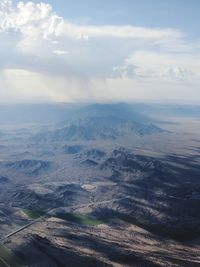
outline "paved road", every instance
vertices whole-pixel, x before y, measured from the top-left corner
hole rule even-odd
[[[15,234],[17,234],[17,233],[22,231],[23,230],[27,228],[35,223],[36,223],[37,220],[33,221],[30,223],[12,232],[4,237],[3,240],[12,236]]]
[[[0,241],[4,241],[8,238],[11,237],[16,234],[20,232],[38,222],[40,222],[45,219],[48,215],[49,214],[57,208],[54,208],[47,211],[46,215],[43,216],[31,222],[16,230],[8,234],[0,240]],[[111,200],[106,200],[97,202],[89,203],[88,205],[78,206],[72,206],[73,211],[74,210],[78,209],[92,206],[101,204],[105,204],[121,200],[130,199],[131,199],[128,195],[127,197],[121,198],[115,198]]]
[[[36,219],[33,221],[27,224],[20,228],[19,228],[16,230],[8,234],[0,240],[1,242],[6,240],[8,238],[20,232],[34,224],[46,218],[48,216],[46,215],[45,215],[41,217],[37,219]]]
[[[4,259],[0,257],[0,267],[2,266],[3,267],[11,267]]]
[[[7,238],[11,237],[29,227],[38,222],[40,222],[47,218],[47,217],[50,213],[56,209],[57,208],[52,208],[54,209],[49,209],[45,215],[31,222],[16,230],[8,234],[0,240],[1,242],[6,240]],[[96,205],[105,204],[121,200],[130,199],[131,199],[128,195],[127,197],[121,198],[115,198],[111,200],[106,200],[97,202],[89,203],[88,205],[78,206],[72,206],[73,211],[74,210],[86,207],[88,207]],[[0,256],[0,267],[12,267]]]

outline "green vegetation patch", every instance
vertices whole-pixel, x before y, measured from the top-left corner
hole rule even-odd
[[[40,218],[40,217],[45,215],[45,212],[41,211],[32,210],[26,209],[22,209],[22,212],[31,219],[36,219]]]
[[[57,214],[56,217],[76,223],[83,225],[95,226],[100,224],[104,224],[104,222],[103,220],[99,220],[84,214],[79,214],[63,213],[59,213],[61,214]]]
[[[138,218],[131,216],[123,214],[119,214],[115,216],[111,216],[95,218],[91,216],[85,214],[71,213],[59,213],[55,216],[58,218],[72,222],[82,225],[94,226],[102,224],[107,224],[112,223],[112,221],[116,219],[120,219],[120,220],[139,227],[148,231],[155,234],[169,238],[173,239],[180,242],[189,241],[199,236],[199,231],[197,232],[194,228],[194,231],[174,228],[166,225],[156,224],[149,223],[149,222],[141,218]]]
[[[14,253],[10,251],[4,246],[0,244],[0,267],[11,266],[19,267],[21,266],[25,266],[22,262]]]

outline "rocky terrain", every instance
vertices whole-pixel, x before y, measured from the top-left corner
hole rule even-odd
[[[200,161],[200,141],[199,136],[200,124],[197,118],[177,119],[168,117],[148,116],[129,105],[120,104],[118,105],[94,105],[79,107],[68,107],[68,118],[54,121],[45,125],[41,114],[42,121],[36,124],[34,120],[30,124],[17,122],[15,126],[2,124],[0,140],[0,235],[2,247],[0,251],[0,266],[56,266],[200,266],[200,197],[199,167]],[[61,111],[56,105],[56,113]]]

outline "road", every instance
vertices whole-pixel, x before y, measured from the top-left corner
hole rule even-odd
[[[21,266],[25,267],[24,263],[23,265],[22,263],[16,255],[4,245],[0,243],[0,267],[23,267]]]
[[[0,240],[1,242],[6,240],[8,238],[20,232],[34,224],[46,218],[48,214],[47,214],[43,216],[37,219],[36,219],[33,221],[27,224],[20,228],[19,228],[16,230],[10,233],[1,239]]]
[[[37,224],[35,223],[40,222],[47,218],[50,213],[52,212],[57,208],[52,208],[54,209],[49,209],[44,216],[39,217],[39,218],[34,220],[27,224],[8,234],[0,240],[0,242],[2,242],[20,232],[26,229],[34,224]],[[113,202],[127,199],[131,199],[128,195],[127,197],[121,198],[114,198],[110,200],[107,200],[95,202],[89,203],[88,205],[84,205],[80,206],[81,205],[76,206],[72,206],[72,210],[74,211],[78,209],[87,207],[94,206],[102,204],[105,204]],[[13,267],[7,263],[6,260],[4,260],[0,255],[0,267]],[[3,247],[4,245],[0,243]]]
[[[16,234],[20,232],[38,222],[40,222],[47,218],[47,217],[50,213],[56,209],[57,208],[52,208],[54,209],[50,209],[45,213],[47,214],[31,222],[16,230],[8,234],[0,240],[1,242],[6,240],[7,238],[11,237]],[[128,195],[127,197],[121,198],[115,198],[110,200],[106,200],[97,202],[89,203],[88,205],[80,206],[72,206],[72,209],[73,211],[78,209],[92,206],[96,205],[105,204],[113,202],[127,199],[131,199]]]
[[[6,267],[4,266],[8,267],[11,267],[4,259],[0,257],[0,267]]]

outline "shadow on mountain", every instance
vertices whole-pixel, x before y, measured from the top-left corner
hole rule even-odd
[[[107,266],[111,266],[93,257],[82,255],[68,247],[64,246],[60,247],[55,245],[50,241],[46,238],[41,237],[38,235],[32,235],[28,242],[22,247],[18,247],[16,254],[26,262],[27,262],[28,266],[49,267],[67,267],[65,266],[72,267],[80,266],[87,267],[91,267],[98,266],[96,267]]]
[[[65,232],[62,237],[69,241],[77,250],[75,251],[70,247],[65,246],[59,247],[54,245],[47,239],[41,237],[37,235],[32,236],[30,242],[22,248],[17,249],[21,252],[18,254],[32,266],[49,267],[66,267],[64,266],[73,267],[79,266],[84,267],[92,267],[113,266],[91,256],[81,255],[77,248],[84,249],[89,249],[101,254],[104,258],[109,260],[117,264],[123,264],[129,266],[149,266],[155,267],[160,266],[145,258],[143,253],[134,252],[130,251],[121,245],[115,242],[111,242],[99,239],[93,236],[82,236],[78,234],[70,233],[69,234]]]
[[[199,166],[193,163],[193,159],[182,159],[173,155],[168,156],[164,159],[156,159],[151,157],[136,155],[122,148],[118,150],[114,150],[110,158],[107,159],[102,166],[102,168],[111,168],[114,174],[109,178],[113,181],[120,183],[123,193],[127,197],[120,200],[114,205],[119,207],[121,212],[116,216],[129,222],[154,233],[166,236],[179,241],[188,241],[200,236],[200,194],[199,171]]]

